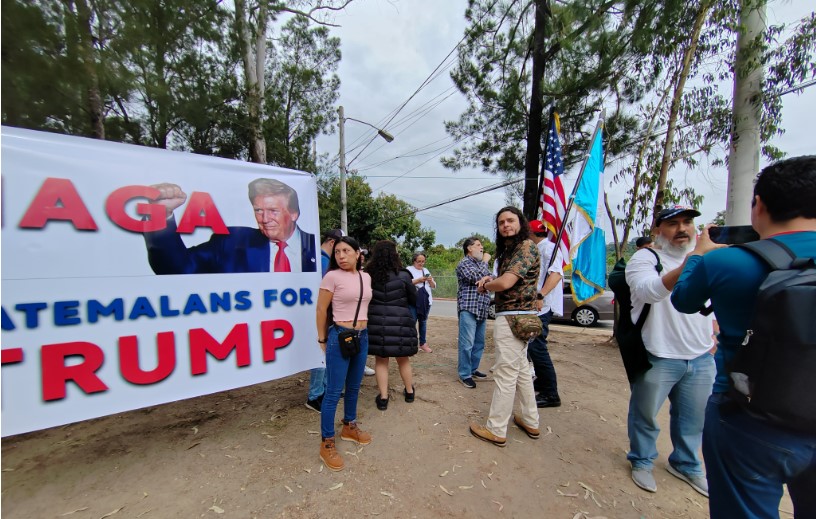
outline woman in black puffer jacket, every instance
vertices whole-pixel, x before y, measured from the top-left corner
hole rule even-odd
[[[416,291],[411,274],[403,268],[394,242],[384,240],[376,243],[364,270],[372,277],[373,297],[369,305],[368,316],[369,355],[375,355],[375,376],[379,391],[375,401],[379,410],[386,410],[388,405],[388,379],[389,357],[396,358],[400,374],[405,386],[403,393],[406,402],[413,402],[415,395],[409,358],[418,352],[418,340],[415,321],[409,308],[416,303]]]

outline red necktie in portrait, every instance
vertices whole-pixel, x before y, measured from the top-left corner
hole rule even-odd
[[[284,250],[287,245],[285,241],[278,241],[278,250],[275,257],[274,264],[274,272],[291,272],[291,268],[290,263],[288,258],[284,252]]]

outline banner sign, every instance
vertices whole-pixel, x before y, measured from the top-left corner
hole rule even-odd
[[[2,369],[2,436],[7,436],[260,383],[323,365],[325,359],[316,341],[315,308],[321,276],[316,182],[311,174],[238,161],[5,127],[2,131]]]

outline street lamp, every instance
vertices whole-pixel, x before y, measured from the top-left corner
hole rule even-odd
[[[383,138],[386,142],[391,142],[395,139],[390,133],[371,124],[354,118],[345,117],[343,106],[338,107],[339,121],[339,140],[340,144],[339,149],[340,188],[341,208],[341,228],[345,235],[348,235],[347,208],[346,174],[344,124],[346,120],[350,120],[367,125],[377,130],[378,135]]]

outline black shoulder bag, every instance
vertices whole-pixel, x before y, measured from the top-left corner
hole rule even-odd
[[[360,295],[354,317],[352,329],[344,331],[338,333],[339,346],[342,357],[347,359],[359,353],[360,351],[360,332],[355,329],[363,295],[363,283],[361,275],[358,270],[358,275],[360,279]]]

